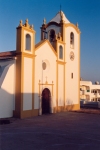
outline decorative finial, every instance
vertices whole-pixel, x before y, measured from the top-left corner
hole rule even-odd
[[[28,25],[28,19],[26,19],[25,24],[27,27]]]
[[[33,25],[30,25],[30,28],[33,29]]]
[[[47,77],[46,75],[46,80],[45,84],[48,84]]]
[[[31,26],[33,30],[33,25],[31,25]]]
[[[55,41],[57,39],[58,35],[56,33],[55,36]]]
[[[61,16],[61,23],[62,23],[66,22],[64,21],[64,17],[63,12],[60,12]]]
[[[61,33],[59,31],[58,36],[59,39],[61,37]]]
[[[19,26],[22,26],[22,20],[20,20],[20,22]]]
[[[77,29],[79,25],[78,24],[77,22],[76,25]]]
[[[60,13],[61,11],[61,3],[60,5]]]
[[[43,20],[43,24],[46,24],[46,19],[44,18]]]

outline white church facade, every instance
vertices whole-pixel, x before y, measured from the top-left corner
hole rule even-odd
[[[19,25],[16,29],[17,33],[16,40],[16,51],[4,52],[0,53],[0,118],[14,117],[23,118],[41,115],[47,113],[56,113],[62,111],[72,110],[76,110],[80,109],[80,31],[77,24],[75,25],[69,22],[64,13],[61,10],[50,22],[46,24],[45,18],[43,24],[41,28],[41,41],[35,45],[35,31],[31,25],[30,26],[27,19],[24,25],[21,20]]]

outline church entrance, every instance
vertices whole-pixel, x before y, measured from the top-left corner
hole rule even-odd
[[[48,88],[45,88],[42,93],[42,114],[45,114],[50,113],[50,100],[51,96],[50,91]]]

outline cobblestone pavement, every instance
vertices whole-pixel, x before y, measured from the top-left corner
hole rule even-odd
[[[60,112],[62,113],[44,115],[25,119],[17,119],[13,118],[11,119],[12,123],[3,125],[0,125],[0,150],[100,150],[100,114],[94,114],[74,112]]]

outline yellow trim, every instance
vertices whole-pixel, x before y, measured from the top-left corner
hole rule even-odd
[[[43,43],[47,40],[45,39],[41,41],[35,45],[35,52],[37,49],[38,48],[41,46],[42,42]]]
[[[64,27],[73,27],[77,32],[78,33],[80,34],[81,33],[79,29],[80,28],[77,28],[74,24],[68,23],[64,25],[66,26]]]
[[[20,114],[20,118],[22,118],[21,115],[22,117],[23,105],[23,93],[22,95],[23,91],[23,79],[24,75],[23,77],[24,72],[23,74],[24,69],[23,66],[23,62],[24,60],[22,55],[21,57],[21,73],[20,71],[21,75],[21,106],[20,110],[21,108],[20,112],[21,110]]]
[[[64,82],[63,80],[64,88],[64,110],[65,108],[65,80],[66,82],[65,75],[65,67],[66,63],[64,66]],[[65,44],[64,46],[64,62],[65,60]]]
[[[58,59],[60,63],[60,60],[63,61],[64,61],[65,51],[64,50],[65,44],[66,43],[62,42],[63,43],[59,42],[59,40],[57,40],[57,47],[56,45],[57,48],[56,49],[58,58],[57,56],[57,61]],[[63,59],[60,59],[59,57],[59,48],[60,44],[63,48]]]
[[[40,88],[41,90],[41,86],[45,85],[46,86],[52,86],[52,91],[50,91],[52,96],[53,96],[53,87],[54,85],[52,80],[52,84],[48,84],[48,82],[44,83],[41,83],[40,79],[38,84],[39,86],[39,96],[41,96],[41,93],[42,95]],[[43,90],[44,90],[44,89],[43,88]]]
[[[56,61],[57,63],[63,65],[67,64],[66,63],[66,62],[61,61],[57,60]]]
[[[50,84],[46,83],[42,84],[44,83],[39,83],[39,85],[53,85],[55,84]]]
[[[37,50],[47,42],[54,54],[57,56],[57,53],[56,52],[48,40],[44,40],[42,41],[35,46],[35,52]]]
[[[30,58],[34,58],[36,55],[29,53],[31,54],[23,52],[22,55],[23,56]]]
[[[36,55],[29,53],[22,52],[18,52],[16,56],[20,55],[30,58],[36,57]]]
[[[32,64],[33,62],[32,67],[32,116],[36,115],[33,113],[35,113],[34,106],[34,88],[35,84],[34,86],[35,82],[35,59],[33,57],[33,61]]]
[[[52,97],[53,95],[53,85],[54,85],[52,80]]]
[[[21,119],[28,118],[29,117],[38,116],[39,112],[39,110],[38,109],[34,109],[34,113],[33,114],[32,110],[25,110],[22,112]]]
[[[30,32],[33,35],[33,41],[35,41],[35,31],[33,29],[28,29],[27,27],[22,26],[17,28],[17,43],[16,43],[16,51],[18,53],[18,52],[26,52],[26,53],[28,52],[27,50],[26,51],[23,49],[23,46],[25,43],[24,43],[24,38],[25,38],[24,31],[27,31]],[[34,43],[33,43],[33,48],[31,50],[33,55],[34,54]],[[30,52],[30,51],[29,52]]]
[[[65,43],[65,23],[63,23],[63,40]]]
[[[31,30],[26,28],[27,27],[18,27],[17,30],[17,48],[16,53],[17,51],[16,67],[16,84],[15,101],[15,108],[14,115],[15,117],[24,118],[33,116],[38,115],[38,110],[36,109],[34,109],[34,84],[35,76],[34,78],[35,74],[35,59],[34,59],[36,55],[33,54],[35,54],[34,51],[34,42],[33,44],[32,53],[27,53],[27,51],[24,51],[23,46],[24,34],[24,30],[27,30],[31,32],[32,33],[33,33],[33,40],[35,40],[34,38],[35,38],[34,34],[35,32]],[[31,67],[32,71],[32,110],[23,110],[23,98],[24,90],[23,92],[24,88],[24,67],[25,69],[24,62],[24,58],[28,58],[32,59],[32,69]],[[19,80],[17,80],[18,77]]]
[[[62,40],[65,44],[65,23],[63,21],[59,24],[61,24],[61,30]]]
[[[35,33],[37,32],[33,29],[30,29],[24,26],[19,27],[15,28],[18,29],[22,28],[27,31],[30,32]]]
[[[68,111],[72,111],[79,110],[80,109],[79,104],[71,104],[73,105],[69,105],[65,106],[65,109],[64,106],[58,106],[58,112]]]
[[[16,60],[16,73],[15,86],[15,109],[13,113],[14,115],[14,117],[19,117],[20,118],[21,104],[21,61],[22,57],[19,55]],[[18,77],[19,80],[17,80]]]
[[[78,82],[79,88],[78,86],[79,90],[79,95],[78,93],[79,97],[79,108],[80,106],[80,33],[79,35],[79,48],[78,49],[79,53],[78,51],[79,59],[79,64],[78,62],[79,66],[79,84]]]
[[[58,63],[56,63],[56,113],[58,110]],[[57,61],[56,60],[56,62],[57,62]]]
[[[58,111],[58,112],[62,112],[67,111],[65,112],[72,111],[79,110],[80,108],[78,104],[74,104],[72,105],[68,105],[64,107],[65,106],[58,106]],[[57,108],[57,107],[53,107],[53,112],[56,113],[57,111],[56,112]]]
[[[57,39],[58,43],[65,44],[66,44],[64,41]]]

